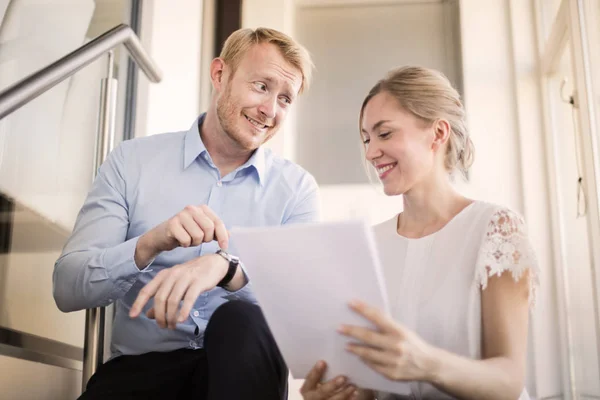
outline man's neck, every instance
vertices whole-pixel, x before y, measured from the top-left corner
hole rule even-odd
[[[221,129],[216,113],[212,113],[208,112],[199,130],[201,139],[209,154],[213,162],[219,171],[221,176],[223,177],[230,173],[248,161],[253,152],[241,148]]]

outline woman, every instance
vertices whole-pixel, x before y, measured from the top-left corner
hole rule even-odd
[[[529,399],[524,387],[529,309],[533,302],[538,281],[536,261],[521,216],[504,207],[464,197],[453,188],[450,177],[457,170],[466,173],[473,160],[473,147],[465,126],[465,113],[457,92],[440,72],[420,67],[404,67],[392,71],[372,89],[364,101],[360,113],[360,128],[367,160],[377,172],[387,196],[403,195],[403,212],[374,228],[385,274],[391,310],[391,317],[360,302],[351,304],[352,309],[372,322],[378,329],[372,330],[351,326],[340,326],[340,333],[351,339],[347,349],[376,371],[389,379],[410,382],[411,398],[434,399]],[[312,369],[301,391],[306,400],[358,398],[367,399],[396,399],[402,396],[359,390],[335,380],[319,384],[326,366],[321,361]]]

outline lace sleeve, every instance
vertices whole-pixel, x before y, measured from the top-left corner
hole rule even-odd
[[[525,272],[529,270],[529,303],[531,308],[535,307],[536,296],[539,285],[539,272],[535,254],[526,233],[525,224],[521,216],[508,209],[500,209],[494,213],[487,227],[479,253],[476,269],[476,281],[483,291],[487,288],[488,277],[499,276],[506,271],[510,271],[515,281],[519,281]]]

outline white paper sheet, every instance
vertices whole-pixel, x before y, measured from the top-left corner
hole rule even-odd
[[[381,269],[370,227],[360,220],[321,224],[307,224],[262,228],[235,228],[231,230],[231,251],[240,256],[249,276],[253,289],[290,371],[295,378],[304,378],[317,361],[323,359],[329,366],[326,380],[338,375],[344,375],[359,387],[401,394],[409,393],[408,384],[389,381],[366,366],[354,355],[344,349],[349,340],[335,331],[342,324],[365,326],[371,325],[349,309],[348,302],[353,299],[359,299],[388,312],[387,297]]]

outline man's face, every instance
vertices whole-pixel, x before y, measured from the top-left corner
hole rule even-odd
[[[239,146],[245,150],[254,150],[267,141],[274,135],[283,123],[290,107],[294,103],[302,83],[302,75],[300,70],[296,68],[285,60],[275,45],[266,43],[253,46],[244,56],[232,76],[230,68],[224,71],[223,84],[217,99],[217,115],[221,126],[226,134]]]

